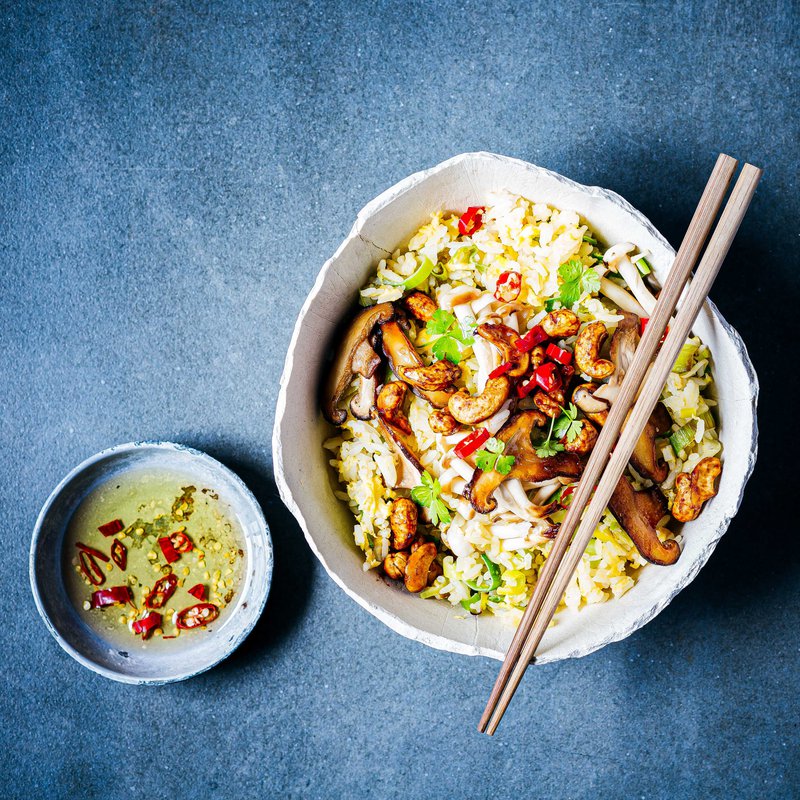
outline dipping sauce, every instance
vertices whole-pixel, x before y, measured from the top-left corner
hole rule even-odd
[[[194,480],[173,472],[144,469],[128,471],[99,485],[82,502],[70,521],[63,552],[67,590],[74,604],[87,624],[109,641],[129,647],[138,640],[144,648],[163,641],[165,646],[174,646],[181,637],[202,635],[224,619],[225,610],[230,607],[239,589],[244,571],[243,533],[234,516],[212,487],[198,485]]]

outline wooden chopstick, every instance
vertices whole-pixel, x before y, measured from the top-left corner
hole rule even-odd
[[[736,160],[724,154],[720,154],[692,218],[651,318],[646,328],[607,420],[601,431],[583,474],[587,479],[579,482],[550,553],[539,575],[533,594],[510,645],[477,729],[484,733],[494,709],[516,663],[536,617],[546,598],[554,577],[589,497],[618,435],[622,424],[654,355],[664,330],[693,267],[697,260],[721,205],[737,164]]]
[[[641,390],[628,420],[624,426],[592,498],[580,522],[571,549],[558,567],[550,589],[539,613],[536,617],[506,684],[502,691],[486,728],[488,735],[493,734],[546,630],[605,509],[617,483],[624,471],[637,441],[660,397],[664,384],[720,269],[748,207],[762,173],[760,169],[746,163],[680,308]],[[663,327],[669,315],[661,314],[659,320]],[[573,516],[578,518],[583,507],[581,503]],[[639,346],[645,343],[647,332]]]
[[[595,482],[605,464],[616,437],[612,424],[619,430],[660,339],[717,212],[736,164],[728,156],[721,156],[710,179],[636,354],[585,471],[561,528],[555,545],[545,565],[530,603],[497,681],[479,729],[493,733],[559,602],[564,590],[593,532],[597,519],[590,527],[583,526],[570,553],[571,567],[559,569],[565,551]],[[684,326],[673,324],[670,332],[671,348],[665,340],[661,360],[666,365],[663,377],[647,378],[654,380],[653,399],[644,413],[644,422],[632,417],[624,429],[632,443],[626,456],[619,455],[626,449],[618,443],[615,450],[617,464],[621,464],[615,478],[607,478],[605,488],[611,487],[604,498],[599,491],[595,493],[595,509],[599,508],[597,520],[605,508],[609,497],[626,464],[635,443],[660,394],[663,384],[707,294],[709,282],[693,316],[687,318],[688,298],[682,309]],[[748,166],[737,184],[736,197],[732,196],[731,201],[714,239],[714,252],[710,246],[704,265],[717,261],[710,281],[717,273],[760,175],[753,176],[755,168]],[[582,546],[579,539],[583,531],[589,531]],[[548,613],[538,616],[546,602]],[[550,592],[557,573],[558,585]]]

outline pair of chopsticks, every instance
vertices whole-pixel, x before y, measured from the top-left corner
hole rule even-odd
[[[633,359],[575,491],[550,553],[543,566],[532,597],[510,646],[478,727],[479,731],[493,735],[553,616],[653,410],[674,363],[706,299],[750,203],[762,171],[748,163],[743,167],[691,283],[689,279],[719,212],[738,163],[729,156],[721,153],[703,193]],[[670,322],[684,289],[685,294],[676,318]],[[670,326],[657,356],[660,341]]]

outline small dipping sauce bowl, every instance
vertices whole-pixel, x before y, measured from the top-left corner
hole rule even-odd
[[[263,611],[270,588],[273,565],[273,549],[269,530],[258,502],[242,480],[224,465],[202,452],[177,444],[165,442],[138,442],[118,445],[90,457],[69,473],[53,491],[40,512],[33,533],[29,566],[32,591],[39,614],[61,647],[82,665],[103,676],[121,682],[142,685],[154,685],[183,680],[209,669],[231,654],[251,631]],[[142,637],[131,636],[130,648],[106,638],[91,627],[69,594],[65,577],[64,544],[71,520],[82,503],[94,490],[115,478],[140,470],[152,470],[173,473],[200,486],[210,487],[238,525],[244,568],[239,589],[217,624],[156,647],[142,647]]]

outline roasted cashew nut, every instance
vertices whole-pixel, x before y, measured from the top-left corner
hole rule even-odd
[[[542,390],[538,390],[533,397],[533,402],[537,409],[551,419],[557,419],[561,414],[562,410],[561,405],[563,402],[563,393],[561,399],[561,403],[551,394],[546,393]]]
[[[387,576],[395,580],[404,579],[406,566],[408,561],[408,552],[395,552],[388,555],[384,560],[382,565],[384,571]]]
[[[428,577],[431,566],[437,554],[437,549],[435,543],[429,542],[420,546],[413,552],[409,558],[405,568],[405,586],[408,591],[412,593],[416,593],[422,591],[428,584]]]
[[[579,369],[584,373],[595,379],[606,379],[613,373],[615,368],[612,362],[599,358],[599,352],[608,334],[605,326],[602,322],[596,321],[587,325],[580,333],[575,343],[574,352],[575,361]]]
[[[378,410],[384,418],[407,434],[412,434],[412,429],[403,409],[407,391],[407,385],[400,381],[394,381],[384,385],[378,394],[376,404]]]
[[[488,380],[482,393],[472,397],[463,389],[451,396],[448,402],[448,410],[454,418],[463,424],[475,424],[488,418],[498,411],[509,396],[511,381],[504,375],[497,378],[492,378]]]
[[[453,433],[460,428],[460,424],[448,411],[438,410],[431,413],[429,417],[429,426],[434,433],[448,435]]]
[[[581,420],[581,430],[572,442],[568,442],[565,437],[563,441],[565,451],[582,455],[590,452],[594,446],[598,437],[597,431],[591,423],[587,420]]]
[[[441,360],[427,366],[399,367],[399,377],[403,380],[424,391],[434,391],[445,390],[461,376],[461,368],[447,360]]]
[[[715,482],[721,471],[721,464],[718,458],[708,457],[701,460],[695,467],[691,474],[681,473],[677,476],[675,483],[676,491],[676,496],[671,512],[673,517],[680,522],[686,522],[696,519],[702,508],[703,503],[717,494]]]
[[[550,312],[543,318],[540,324],[549,337],[562,339],[574,335],[578,332],[580,325],[580,321],[577,315],[569,309],[559,309]]]
[[[392,502],[389,521],[392,533],[391,548],[398,551],[406,550],[415,539],[417,530],[418,512],[416,504],[408,498],[397,498]]]

